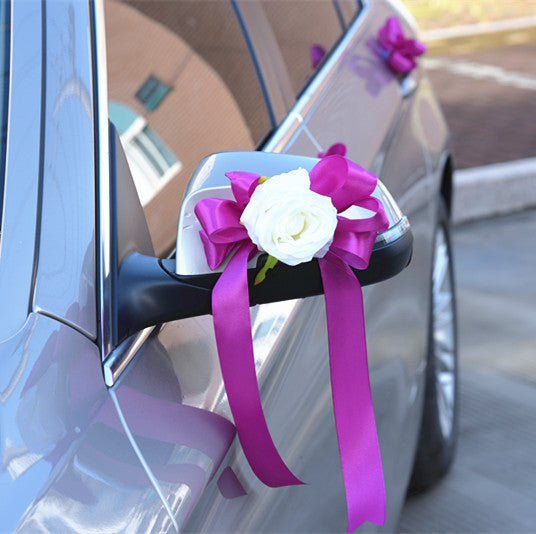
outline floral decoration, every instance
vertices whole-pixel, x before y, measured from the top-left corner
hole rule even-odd
[[[302,484],[286,465],[273,442],[263,413],[257,381],[251,333],[247,262],[260,251],[268,252],[268,261],[255,283],[263,282],[267,270],[280,261],[292,266],[317,258],[325,295],[333,404],[348,510],[348,533],[367,520],[383,525],[385,515],[385,493],[380,455],[369,382],[361,287],[352,269],[366,269],[378,233],[388,228],[389,224],[381,202],[372,195],[377,183],[376,176],[341,155],[325,155],[309,172],[301,168],[270,177],[248,172],[234,171],[227,173],[235,200],[208,198],[197,202],[195,213],[202,226],[200,233],[209,267],[213,270],[227,260],[224,270],[213,289],[212,308],[216,340],[224,384],[239,439],[250,466],[260,480],[271,487]],[[349,219],[342,214],[351,206],[359,206],[373,212],[369,218]]]

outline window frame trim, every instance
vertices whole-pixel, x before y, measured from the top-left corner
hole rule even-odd
[[[271,26],[261,4],[247,0],[230,0],[236,3],[237,7],[241,14],[252,45],[251,52],[254,64],[259,66],[262,78],[265,82],[265,86],[270,104],[274,112],[275,122],[273,129],[262,142],[259,148],[265,151],[275,151],[273,147],[273,140],[279,133],[289,118],[298,107],[303,107],[304,99],[308,101],[323,90],[334,67],[339,61],[344,50],[355,42],[354,35],[362,25],[363,21],[370,10],[369,0],[356,0],[356,14],[352,22],[348,25],[340,18],[338,0],[333,0],[333,8],[341,26],[341,34],[319,68],[312,74],[310,79],[297,94],[293,88],[289,72]]]
[[[295,99],[292,107],[288,110],[284,119],[278,126],[274,133],[263,147],[263,151],[272,152],[283,152],[290,141],[294,137],[305,121],[307,116],[312,112],[337,73],[338,67],[345,59],[345,52],[359,41],[366,26],[366,22],[371,11],[370,0],[362,0],[361,9],[349,27],[343,34],[332,50],[328,54],[320,67],[314,74],[309,82]]]

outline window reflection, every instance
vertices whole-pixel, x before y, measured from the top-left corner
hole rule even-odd
[[[180,202],[189,177],[199,162],[210,153],[231,150],[252,150],[269,130],[271,126],[256,73],[231,3],[223,0],[191,1],[127,1],[105,1],[110,117],[119,130],[144,210],[156,252],[162,255],[174,245]],[[132,113],[130,120],[126,119],[125,108]],[[118,126],[122,115],[125,124]]]
[[[135,96],[145,107],[149,111],[153,111],[162,101],[168,93],[171,88],[167,85],[151,74],[146,80],[137,92]]]
[[[110,119],[118,131],[130,168],[132,175],[142,206],[146,205],[168,181],[180,172],[182,164],[160,139],[156,133],[148,126],[145,118],[138,115],[129,107],[118,102],[110,101],[109,106],[109,115]]]
[[[296,94],[300,92],[316,68],[322,62],[314,60],[311,51],[323,49],[326,53],[331,50],[342,34],[342,26],[337,11],[333,2],[324,0],[261,0],[262,6],[271,25],[288,69],[292,84]]]

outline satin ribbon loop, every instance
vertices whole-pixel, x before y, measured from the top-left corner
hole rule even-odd
[[[369,260],[375,240],[373,235],[369,233],[359,234],[349,232],[347,233],[341,233],[335,237],[334,242],[329,251],[344,261],[350,266],[356,269],[362,270],[368,267]]]
[[[232,191],[238,205],[243,209],[250,199],[254,191],[257,186],[260,175],[254,173],[239,171],[232,171],[225,174],[226,177],[230,179]]]
[[[375,189],[377,182],[377,177],[365,169],[342,156],[336,154],[324,157],[310,172],[311,184],[311,190],[323,195],[329,196],[338,212],[345,210],[360,200],[368,197]]]
[[[333,155],[329,157],[322,158],[313,168],[309,174],[311,182],[310,189],[319,194],[332,197],[332,195],[344,186],[347,180],[348,172],[348,162],[345,157],[338,155]],[[334,204],[336,208],[338,207]]]
[[[388,229],[389,225],[388,219],[383,209],[377,212],[375,206],[376,202],[361,202],[356,205],[364,207],[375,213],[371,217],[360,219],[349,219],[340,215],[337,217],[338,223],[336,233],[346,232],[359,233],[364,233],[364,232],[377,234],[378,232],[382,232]],[[379,202],[376,198],[371,200]]]
[[[237,247],[237,243],[215,244],[211,241],[205,231],[200,231],[200,236],[204,249],[208,265],[211,270],[213,270],[220,266],[229,254]]]
[[[236,249],[239,244],[244,240],[249,241],[249,237],[245,228],[240,222],[240,217],[242,210],[235,201],[210,198],[206,198],[198,202],[195,207],[194,211],[203,228],[200,234],[208,264],[212,270],[218,267],[232,250]]]
[[[343,143],[336,143],[332,145],[324,152],[322,152],[318,153],[318,158],[324,158],[328,156],[334,155],[338,155],[345,156],[347,151],[346,145]]]

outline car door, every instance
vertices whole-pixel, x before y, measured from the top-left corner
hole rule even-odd
[[[130,251],[152,254],[152,243],[161,255],[173,245],[182,192],[189,176],[197,164],[207,153],[229,149],[253,149],[274,125],[270,109],[263,105],[264,96],[231,2],[177,3],[105,3],[107,31],[110,118],[118,132],[110,134],[111,157],[110,182],[115,185],[117,204],[110,206],[117,232],[117,269]],[[233,455],[240,455],[222,382],[210,315],[168,323],[161,328],[144,330],[137,336],[127,339],[105,355],[104,371],[133,447],[154,489],[132,505],[140,519],[153,518],[155,528],[183,527],[204,496],[209,481],[230,480],[224,486],[225,499],[243,487],[230,465]],[[275,360],[273,348],[287,322],[288,303],[260,306],[252,312],[258,373],[268,373],[268,361]],[[164,171],[152,192],[138,200],[131,176],[140,190],[135,168],[143,154],[149,161],[155,152],[170,152],[175,162],[175,175],[167,182]],[[140,30],[151,39],[134,44]],[[233,442],[229,459],[222,463]],[[242,527],[231,522],[231,530]],[[130,157],[128,167],[123,151]],[[242,456],[238,461],[247,468]]]
[[[428,306],[428,285],[422,282],[428,278],[431,235],[437,177],[431,173],[426,161],[424,144],[415,109],[429,98],[420,91],[408,91],[406,85],[420,79],[401,81],[388,70],[375,50],[375,35],[392,11],[381,4],[366,5],[352,25],[340,40],[336,9],[326,3],[290,3],[266,2],[262,7],[266,20],[248,3],[244,10],[251,38],[256,46],[260,64],[267,65],[267,78],[278,81],[268,85],[276,100],[283,93],[282,100],[291,103],[278,130],[268,141],[263,149],[315,156],[337,142],[345,143],[350,158],[379,174],[389,185],[406,210],[415,228],[418,241],[412,266],[405,273],[393,280],[365,290],[366,319],[373,394],[377,417],[390,507],[386,529],[392,528],[404,495],[420,420]],[[307,472],[313,478],[331,482],[329,495],[320,496],[309,488],[308,502],[321,502],[329,509],[345,515],[340,505],[344,498],[337,467],[320,461],[309,461]],[[314,516],[296,520],[290,504],[288,509],[278,501],[274,507],[267,492],[262,497],[257,517],[263,517],[263,526],[283,525],[285,521],[299,521],[304,530],[334,519]],[[314,322],[319,303],[308,299],[295,305],[293,318],[303,329]],[[321,360],[326,347],[319,348],[320,341],[310,334],[301,341],[301,349]],[[320,42],[326,54],[316,75],[308,53]],[[325,452],[323,458],[336,456],[335,444],[326,442],[317,449]],[[266,34],[267,22],[280,49],[256,37]],[[328,387],[326,383],[307,374],[307,381],[318,385],[318,390]],[[296,495],[280,497],[295,504]],[[310,452],[315,450],[312,439],[305,447]],[[320,376],[327,376],[324,369],[319,371]],[[277,514],[269,511],[277,507]]]
[[[443,165],[441,148],[446,142],[446,130],[441,118],[433,115],[436,104],[426,80],[419,69],[403,77],[393,74],[377,50],[376,40],[379,29],[393,13],[401,20],[406,36],[414,32],[411,21],[389,4],[380,2],[366,2],[352,10],[354,17],[345,23],[346,31],[340,40],[328,37],[335,20],[335,11],[330,15],[325,4],[315,11],[312,3],[296,1],[288,4],[268,1],[261,3],[280,48],[285,69],[278,77],[288,74],[295,102],[278,130],[263,149],[314,156],[320,155],[337,143],[344,143],[349,158],[376,173],[387,186],[410,221],[415,238],[413,257],[410,267],[393,279],[364,289],[368,349],[373,398],[377,420],[389,508],[385,530],[393,529],[405,492],[404,487],[411,472],[413,451],[419,427],[422,402],[424,361],[428,344],[429,286],[433,230],[437,209],[437,198]],[[307,54],[319,45],[325,54],[315,74]],[[256,49],[261,57],[269,47],[258,41]],[[261,32],[251,31],[253,41]],[[433,143],[436,138],[441,138],[439,145]]]
[[[169,249],[170,228],[174,228],[181,190],[194,165],[209,149],[252,148],[261,142],[265,150],[293,152],[313,156],[335,142],[347,143],[350,158],[377,171],[388,167],[385,161],[396,162],[387,150],[400,126],[403,110],[401,87],[368,47],[368,41],[389,11],[365,8],[342,35],[352,17],[335,13],[333,51],[307,83],[296,104],[291,76],[280,69],[285,65],[275,32],[262,5],[251,2],[185,4],[188,11],[177,17],[169,4],[107,3],[108,43],[118,54],[109,58],[110,116],[128,155],[158,154],[168,165],[160,164],[158,184],[143,202],[144,215],[133,194],[128,169],[113,131],[109,135],[112,154],[111,183],[122,190],[115,211],[118,236],[117,269],[129,250],[152,252],[143,221],[148,220],[148,231],[160,254]],[[148,328],[107,353],[104,368],[125,432],[153,488],[149,496],[133,505],[140,517],[154,516],[155,525],[175,525],[189,531],[300,531],[345,529],[345,498],[331,408],[325,318],[321,297],[260,306],[252,310],[256,368],[265,412],[276,444],[292,470],[305,473],[309,487],[274,489],[263,486],[253,475],[227,421],[231,419],[219,369],[210,316],[175,321],[157,329]],[[400,503],[405,491],[420,416],[421,382],[426,311],[413,307],[404,324],[405,299],[401,299],[392,312],[377,303],[391,302],[396,285],[366,294],[368,326],[374,333],[371,352],[372,385],[382,447],[386,449],[388,494]],[[224,40],[243,36],[239,23],[246,28],[249,46],[257,52],[247,74],[241,69],[241,82],[262,79],[255,95],[234,89],[237,71]],[[216,27],[223,21],[224,31],[207,33],[218,42],[203,42],[199,25],[207,6],[216,9]],[[144,32],[155,45],[152,49],[145,41],[139,50],[129,32]],[[393,350],[408,327],[412,329],[411,343],[402,350]],[[421,303],[425,291],[411,285],[405,293]],[[417,169],[425,156],[418,142],[407,145],[417,156]],[[404,427],[402,455],[394,451]],[[273,65],[259,51],[263,46],[270,51]],[[239,53],[248,59],[250,51],[242,44]],[[127,70],[124,56],[137,58]],[[426,177],[426,167],[411,179]],[[367,71],[377,82],[371,90]],[[373,125],[362,134],[361,122]],[[392,185],[399,188],[399,181],[393,172]],[[210,412],[206,426],[200,422]],[[406,166],[413,173],[414,161]]]
[[[330,404],[325,316],[321,299],[294,301],[258,306],[251,311],[257,373],[264,406],[277,446],[290,466],[300,465],[312,484],[303,491],[287,488],[275,491],[262,485],[253,475],[238,444],[223,422],[231,418],[222,383],[210,316],[172,322],[155,332],[148,330],[118,347],[105,362],[105,369],[125,422],[132,430],[131,438],[155,487],[150,500],[139,504],[139,514],[154,514],[193,531],[227,530],[235,531],[299,528],[309,531],[317,521],[345,525],[345,501]],[[224,22],[222,39],[243,38],[231,4],[217,3],[180,3],[183,18],[177,20],[169,2],[152,11],[149,3],[107,4],[109,80],[112,121],[116,124],[128,154],[130,140],[127,129],[113,113],[118,111],[118,102],[136,112],[177,157],[186,172],[209,151],[230,148],[252,148],[275,124],[275,114],[282,115],[282,104],[268,103],[264,132],[260,127],[263,96],[253,63],[245,80],[257,84],[257,96],[235,92],[236,65],[245,63],[240,57],[218,58],[214,49],[227,43],[203,43],[198,32],[191,36],[188,28],[199,29],[209,4]],[[138,65],[134,76],[121,70],[121,54],[136,54],[127,33],[141,29],[173,53],[179,65],[166,65],[160,56],[156,64]],[[142,234],[132,232],[141,216],[135,202],[128,202],[128,210],[117,207],[118,234],[131,237],[119,238],[118,261],[126,255],[121,243],[131,243]],[[155,108],[149,110],[138,96],[152,70],[154,79],[175,88],[160,99]],[[182,137],[171,136],[162,123],[176,108],[181,113],[196,111],[197,130],[186,121]],[[178,216],[179,203],[160,209],[158,224],[151,224],[151,201],[144,206],[150,230],[158,247],[158,231],[176,224],[166,210],[174,210]],[[212,413],[215,427],[210,443],[205,431],[195,430],[195,419],[181,414],[186,408],[199,415],[201,409]],[[203,110],[196,107],[196,82],[220,97],[216,108],[209,100]],[[117,163],[111,175],[116,177],[118,189],[130,179],[125,165]],[[158,194],[168,202],[173,186],[170,181]],[[191,138],[196,138],[201,152],[190,154]],[[309,512],[295,519],[293,509],[298,505]],[[212,142],[208,134],[220,132],[222,119],[225,133]],[[314,513],[304,503],[324,502]],[[181,435],[179,429],[194,425],[189,435]],[[168,454],[155,457],[154,449],[168,449]],[[130,197],[123,193],[117,196],[119,204]],[[239,50],[250,56],[244,40]],[[117,144],[115,161],[120,162],[120,149]],[[197,129],[206,137],[201,144]],[[126,359],[132,359],[122,374]],[[121,213],[131,212],[123,221]],[[158,403],[168,407],[158,411]],[[118,56],[109,56],[112,48]],[[326,482],[332,490],[326,493]],[[144,53],[151,59],[151,50]],[[214,31],[207,34],[216,39]]]

